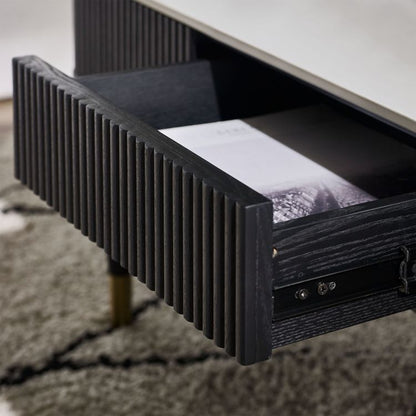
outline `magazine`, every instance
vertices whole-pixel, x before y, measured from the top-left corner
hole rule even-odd
[[[272,200],[273,204],[273,221],[277,223],[335,209],[341,208],[370,201],[376,198],[322,166],[318,164],[264,133],[241,120],[231,120],[218,122],[165,129],[161,132],[243,183]]]

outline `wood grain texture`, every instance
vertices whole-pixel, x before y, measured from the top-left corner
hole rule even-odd
[[[278,255],[273,261],[274,273],[274,288],[280,287],[316,277],[352,269],[380,262],[401,258],[400,245],[406,245],[411,246],[416,244],[416,194],[412,193],[406,195],[380,200],[344,209],[311,216],[288,223],[275,226],[273,234],[273,244],[278,250]]]
[[[43,138],[47,157],[51,165],[51,197],[47,202],[69,219],[87,236],[101,246],[110,257],[144,282],[178,312],[183,313],[220,346],[236,356],[239,363],[248,364],[267,359],[271,353],[272,283],[271,269],[272,207],[269,200],[176,143],[137,118],[123,111],[76,81],[64,75],[38,58],[31,56],[14,59],[16,128],[15,127],[16,177],[40,194],[38,169],[45,163],[33,162],[36,152],[36,138]],[[42,104],[38,97],[37,80],[48,86],[48,101]],[[41,129],[35,122],[42,114],[51,114]],[[200,63],[180,66],[185,73],[200,68]],[[222,279],[214,276],[215,271],[227,272]],[[27,104],[40,102],[40,106]],[[73,174],[74,183],[68,178]]]
[[[160,68],[156,71],[151,69],[138,71],[130,71],[79,77],[77,81],[96,92],[122,110],[138,117],[142,121],[157,129],[217,121],[220,119],[217,96],[210,61],[201,61],[191,66],[188,70],[184,70],[181,65],[172,65]]]
[[[282,321],[274,319],[272,326],[272,343],[274,348],[306,339],[361,323],[416,307],[416,295],[408,296],[403,296],[399,295],[398,291],[391,291],[379,295],[367,297],[340,305],[333,307],[310,313],[306,315],[293,317]]]

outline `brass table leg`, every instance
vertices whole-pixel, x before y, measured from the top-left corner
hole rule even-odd
[[[130,324],[132,319],[131,308],[131,276],[117,263],[109,259],[109,264],[108,271],[109,275],[111,310],[111,320],[113,327],[118,327]]]

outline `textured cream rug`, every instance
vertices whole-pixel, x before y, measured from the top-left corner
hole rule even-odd
[[[0,235],[0,416],[5,415],[214,415],[367,415],[416,416],[416,315],[410,311],[283,348],[275,352],[271,361],[243,368],[226,355],[170,308],[156,301],[154,295],[138,282],[134,284],[135,321],[130,327],[114,330],[109,327],[108,284],[104,254],[69,224],[16,182],[12,176],[12,138],[9,109],[0,106],[5,121],[0,126],[0,191],[2,222],[8,217],[22,225]]]

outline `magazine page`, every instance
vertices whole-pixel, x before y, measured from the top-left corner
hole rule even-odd
[[[367,202],[376,199],[364,191],[327,169],[253,127],[241,120],[225,121],[160,130],[161,132],[253,189],[263,194],[272,200],[274,213],[273,218],[275,223],[298,218],[313,214]]]

